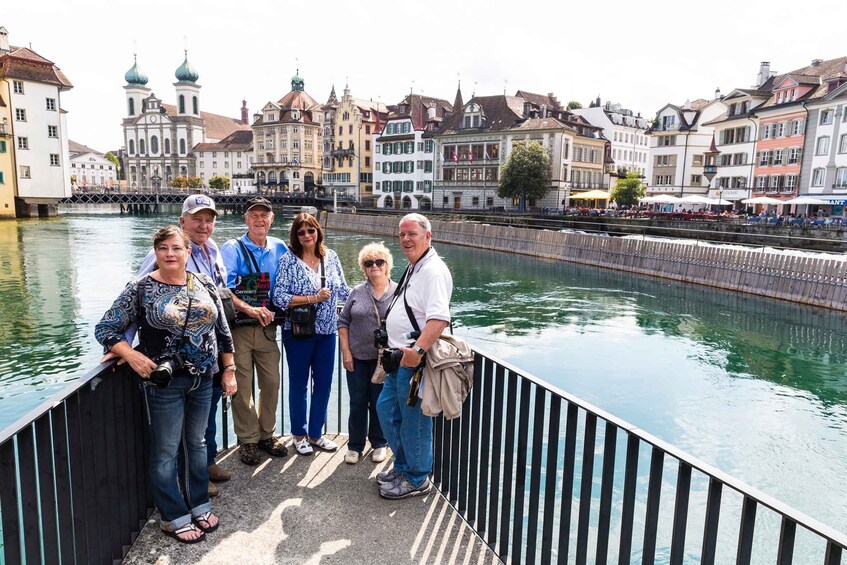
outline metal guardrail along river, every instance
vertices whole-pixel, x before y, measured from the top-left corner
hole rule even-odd
[[[436,418],[433,483],[499,556],[512,563],[585,562],[604,563],[726,563],[728,554],[744,565],[774,554],[779,565],[816,562],[838,565],[847,546],[847,537],[633,426],[502,361],[476,351],[474,388],[464,405],[461,418],[452,421]],[[123,557],[152,511],[152,496],[146,476],[147,437],[136,376],[128,369],[98,367],[0,432],[0,505],[5,563],[110,563]],[[344,379],[338,362],[334,395],[337,408],[334,433],[339,433],[346,418]],[[663,503],[662,492],[673,493],[673,504]],[[227,415],[224,409],[224,443],[228,445]],[[778,532],[767,528],[768,520],[779,522]],[[732,496],[740,500],[740,513],[734,511]],[[287,429],[282,409],[281,429]],[[705,497],[704,505],[691,503]]]

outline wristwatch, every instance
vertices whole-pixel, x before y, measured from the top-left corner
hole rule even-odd
[[[426,350],[416,344],[412,345],[412,349],[416,351],[420,356],[423,356],[426,352]]]

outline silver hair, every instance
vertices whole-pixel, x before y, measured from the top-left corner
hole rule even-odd
[[[429,219],[422,215],[417,213],[411,213],[406,215],[400,220],[400,225],[404,222],[409,221],[417,223],[427,233],[432,233],[431,224]]]

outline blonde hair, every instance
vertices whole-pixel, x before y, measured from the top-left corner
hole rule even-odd
[[[393,265],[393,258],[391,252],[384,244],[384,242],[373,242],[364,246],[360,251],[358,255],[358,265],[363,272],[367,272],[364,266],[364,261],[370,258],[383,258],[386,262],[385,266],[387,275],[390,280],[391,272]]]

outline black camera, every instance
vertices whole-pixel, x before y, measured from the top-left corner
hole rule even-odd
[[[399,369],[403,356],[403,351],[399,349],[384,349],[382,356],[382,364],[383,368],[386,373],[394,373]]]
[[[387,347],[388,343],[388,336],[386,328],[386,323],[384,319],[381,323],[379,328],[374,330],[374,348],[383,348]]]
[[[161,388],[167,387],[172,379],[174,371],[176,371],[183,368],[184,364],[182,357],[178,352],[160,357],[157,362],[157,366],[150,374],[149,380]]]

